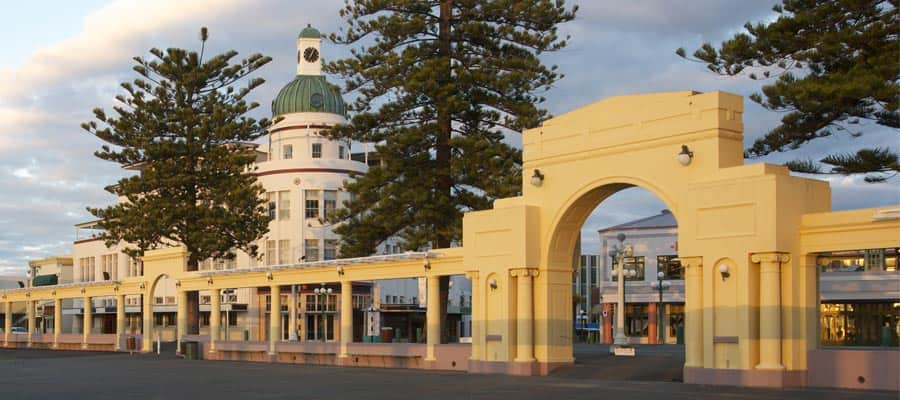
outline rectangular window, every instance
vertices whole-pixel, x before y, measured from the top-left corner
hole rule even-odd
[[[820,337],[822,346],[879,346],[895,348],[899,346],[897,331],[900,327],[900,310],[897,306],[896,300],[890,301],[856,301],[824,302],[820,304]]]
[[[289,239],[278,240],[278,264],[282,265],[291,264],[291,247]]]
[[[678,260],[676,255],[665,255],[657,257],[657,266],[659,271],[664,273],[664,279],[684,279],[684,275],[683,270]]]
[[[337,240],[326,239],[324,242],[324,252],[323,256],[324,260],[332,260],[337,258]]]
[[[288,144],[283,146],[283,159],[292,159],[292,145]]]
[[[343,160],[344,159],[346,158],[346,151],[345,147],[341,145],[341,146],[338,147],[339,151],[338,158]]]
[[[278,219],[281,221],[285,221],[290,219],[290,191],[278,191]]]
[[[319,261],[319,243],[318,239],[306,239],[304,247],[304,253],[307,262]]]
[[[332,217],[336,208],[337,200],[337,191],[333,190],[325,190],[323,193],[323,203],[324,207],[323,214],[323,219],[326,219]]]
[[[142,260],[138,258],[129,258],[129,276],[142,276]]]
[[[266,196],[268,211],[268,216],[270,220],[274,220],[276,217],[276,197],[274,192],[267,192]]]
[[[636,281],[640,281],[644,280],[645,272],[644,274],[645,267],[644,256],[636,256],[632,257],[623,257],[625,271],[631,270],[635,272],[635,275],[631,277],[626,277],[626,280]],[[617,266],[613,265],[610,275],[613,281],[617,281],[618,277],[618,271],[616,270]]]
[[[319,191],[315,190],[305,190],[305,218],[317,218],[320,216],[319,209]]]
[[[266,240],[266,265],[275,265],[277,260],[276,255],[277,257],[276,241],[272,240]]]
[[[851,272],[880,271],[893,272],[898,271],[898,248],[887,248],[885,249],[869,249],[819,253],[816,260],[817,265],[821,272],[829,273],[832,272]]]
[[[313,143],[312,145],[312,149],[311,154],[312,158],[321,158],[322,156],[322,144],[320,143]]]

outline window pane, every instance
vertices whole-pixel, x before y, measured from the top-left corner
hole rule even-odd
[[[290,244],[290,240],[288,239],[286,240],[279,240],[278,244],[279,248],[278,263],[282,265],[291,263],[290,258],[291,251]]]
[[[319,259],[319,243],[318,239],[305,239],[304,253],[307,262],[318,261]]]
[[[276,242],[273,240],[268,240],[266,243],[266,265],[275,265],[276,261]]]
[[[318,218],[320,214],[319,213],[319,191],[315,190],[305,190],[305,218]]]
[[[284,145],[283,148],[283,158],[286,159],[292,159],[292,145]]]
[[[324,240],[324,260],[332,260],[337,258],[337,240]]]
[[[276,201],[274,192],[266,193],[266,197],[268,210],[268,215],[269,219],[274,220],[276,216]]]
[[[320,143],[313,143],[312,146],[312,158],[321,158],[322,154],[322,144]]]
[[[326,219],[333,216],[336,206],[337,191],[331,190],[325,190],[323,193],[323,200],[324,204],[323,217]]]
[[[290,218],[290,191],[279,191],[278,194],[278,219],[282,221],[289,220]]]

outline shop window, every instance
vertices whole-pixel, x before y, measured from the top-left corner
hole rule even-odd
[[[898,347],[898,336],[900,336],[900,302],[829,302],[820,304],[820,313],[821,345],[826,346],[865,346]]]
[[[684,274],[683,269],[678,260],[676,255],[663,255],[657,257],[657,265],[659,271],[664,272],[665,276],[664,279],[673,279],[684,280]]]
[[[626,304],[625,331],[626,336],[643,337],[648,337],[648,308],[647,304]]]

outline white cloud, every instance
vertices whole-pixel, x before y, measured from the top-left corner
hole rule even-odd
[[[280,0],[163,0],[153,1],[116,1],[84,19],[84,28],[72,37],[35,51],[18,65],[0,67],[0,228],[0,272],[22,271],[28,260],[52,254],[71,252],[72,225],[90,218],[84,207],[105,205],[115,199],[102,189],[123,175],[115,165],[97,159],[92,155],[101,142],[80,129],[79,124],[91,119],[90,110],[97,106],[109,109],[120,82],[134,78],[132,56],[145,55],[150,47],[199,48],[198,27],[208,26],[212,35],[206,49],[209,54],[235,49],[243,55],[258,52],[275,57],[273,62],[258,72],[268,82],[251,97],[262,105],[259,114],[269,114],[267,105],[283,84],[294,76],[294,38],[310,22],[324,32],[335,32],[343,24],[337,13],[343,2]],[[745,95],[758,90],[758,83],[714,76],[701,65],[685,62],[673,54],[681,45],[692,51],[704,41],[718,42],[747,22],[771,17],[769,2],[702,0],[583,1],[577,19],[561,28],[562,33],[572,35],[571,46],[558,53],[544,55],[549,64],[558,64],[567,77],[550,92],[545,107],[558,114],[614,94],[687,89],[707,90],[722,89]],[[609,199],[587,220],[584,243],[589,246],[599,228],[658,213],[662,203],[628,191]],[[871,185],[854,180],[833,183],[835,208],[896,203],[897,184]],[[748,140],[773,127],[779,117],[747,102],[745,120]],[[848,138],[833,138],[808,147],[811,154],[821,154],[832,146],[847,146]],[[324,57],[331,60],[348,55],[348,48],[326,43]],[[867,135],[861,140],[877,143],[886,141],[880,135]],[[796,153],[765,159],[778,161],[795,157]]]

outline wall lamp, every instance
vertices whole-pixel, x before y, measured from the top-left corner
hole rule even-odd
[[[498,283],[496,279],[494,278],[492,278],[488,280],[488,284],[489,286],[492,290],[497,289],[498,285]]]
[[[687,145],[681,145],[681,152],[677,155],[677,159],[680,164],[684,166],[688,166],[692,161],[693,153],[688,147]]]
[[[427,259],[426,258],[423,262],[423,267],[426,271],[430,271],[431,269],[430,261]]]
[[[344,274],[344,267],[342,265],[338,265],[336,268],[338,275],[343,276]]]
[[[719,271],[721,275],[723,282],[730,276],[729,266],[726,264],[721,264],[718,268]]]
[[[533,174],[530,180],[531,184],[536,187],[540,187],[541,186],[544,179],[544,176],[539,169],[534,169]]]
[[[274,278],[272,272],[267,272],[266,277],[266,278],[268,281],[272,281]]]

